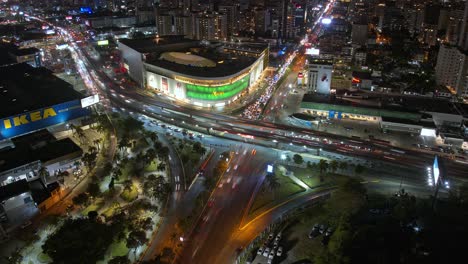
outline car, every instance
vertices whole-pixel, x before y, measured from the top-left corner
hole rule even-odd
[[[274,250],[270,250],[272,251],[270,252],[268,257],[269,259],[273,259],[275,256],[275,251]]]
[[[329,227],[325,233],[325,236],[331,236],[331,235],[333,232],[334,231],[332,227]]]
[[[279,232],[276,237],[275,240],[275,241],[279,241],[281,239],[282,235],[282,234],[283,233]]]
[[[319,232],[319,224],[315,224],[312,229],[310,233],[309,234],[309,238],[311,239],[317,236],[318,236]]]
[[[268,237],[268,240],[272,240],[274,236],[274,233],[270,233]]]
[[[179,128],[175,128],[174,131],[177,132],[181,132],[181,129]]]
[[[283,250],[283,248],[284,247],[280,246],[277,251],[276,254],[278,257],[282,256]]]
[[[257,255],[262,255],[264,251],[264,247],[260,247],[257,251]]]
[[[275,239],[274,243],[274,247],[278,247],[279,243],[279,241]]]
[[[272,259],[268,259],[267,262],[267,264],[272,264],[273,259],[272,261]]]
[[[324,234],[326,231],[327,230],[327,226],[322,224],[322,226],[321,224],[319,230],[320,234]]]
[[[270,252],[270,248],[267,247],[264,251],[263,254],[264,257],[268,257]]]

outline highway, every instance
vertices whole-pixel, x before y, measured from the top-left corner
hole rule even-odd
[[[289,151],[315,155],[322,149],[321,154],[344,159],[348,156],[354,163],[358,159],[371,161],[380,168],[375,170],[376,175],[381,175],[379,181],[371,184],[377,189],[390,190],[400,187],[400,182],[404,183],[404,187],[415,192],[430,193],[425,184],[425,169],[432,164],[433,154],[411,149],[396,148],[384,142],[354,138],[300,128],[284,124],[275,123],[274,112],[270,113],[267,107],[277,107],[276,98],[286,91],[285,85],[294,80],[294,72],[286,81],[267,106],[266,118],[262,120],[248,120],[233,116],[196,109],[183,103],[175,102],[171,99],[145,93],[135,87],[123,86],[117,83],[103,71],[103,62],[89,55],[86,44],[78,45],[72,41],[70,45],[75,52],[75,57],[85,70],[83,74],[92,78],[98,89],[93,91],[100,94],[104,104],[116,111],[124,111],[130,114],[139,113],[179,127],[188,129],[209,135],[207,142],[223,142],[230,145],[237,145],[230,150],[237,153],[231,161],[230,168],[221,179],[222,185],[218,185],[213,194],[214,199],[205,209],[192,234],[187,234],[178,263],[228,263],[235,258],[236,248],[245,246],[263,230],[267,224],[293,208],[327,193],[317,194],[307,194],[271,210],[244,227],[240,225],[254,192],[264,179],[266,164],[276,161],[282,152]],[[157,233],[143,257],[144,261],[158,255],[176,221],[187,214],[193,206],[194,197],[202,190],[202,178],[199,178],[188,192],[175,194],[165,220],[161,226],[161,232]],[[447,176],[455,187],[466,178],[466,165],[444,157]],[[394,172],[387,170],[387,166],[394,167]]]

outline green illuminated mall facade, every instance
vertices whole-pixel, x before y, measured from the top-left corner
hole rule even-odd
[[[196,106],[205,107],[221,107],[237,99],[252,86],[256,81],[260,79],[268,63],[268,49],[266,49],[248,66],[240,70],[234,74],[224,76],[208,77],[189,75],[182,70],[178,72],[152,64],[145,64],[144,77],[147,89],[155,90],[167,96]]]

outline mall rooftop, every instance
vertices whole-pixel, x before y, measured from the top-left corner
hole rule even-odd
[[[439,98],[418,96],[390,95],[376,93],[360,92],[362,91],[352,92],[340,91],[339,94],[330,96],[310,95],[305,95],[301,104],[301,108],[306,108],[324,110],[332,110],[351,113],[373,116],[378,116],[419,121],[423,116],[425,112],[430,112],[454,115],[459,115],[464,117],[468,117],[468,108],[444,98]]]
[[[24,63],[1,67],[0,70],[0,118],[4,118],[34,110],[40,109],[46,107],[83,98],[84,96],[73,89],[72,85],[53,75],[53,73],[45,68],[36,68]]]

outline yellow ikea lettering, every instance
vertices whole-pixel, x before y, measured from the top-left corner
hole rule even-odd
[[[30,113],[30,118],[32,122],[34,122],[42,119],[40,111],[38,111]]]
[[[43,112],[39,111],[31,112],[27,114],[20,115],[9,119],[5,119],[3,120],[3,124],[5,129],[9,129],[12,128],[12,123],[13,121],[13,126],[17,127],[32,122],[40,121],[40,120],[55,116],[57,115],[56,111],[52,108],[47,108],[43,110]]]
[[[46,110],[45,108],[43,115],[43,119],[45,119],[51,116],[55,116],[57,115],[54,109],[52,108],[47,108]]]
[[[12,124],[11,126],[11,121],[9,119],[5,119],[4,121],[3,119],[5,129],[7,129],[11,128]]]
[[[28,124],[29,122],[26,117],[26,115],[20,115],[22,116],[14,117],[13,120],[15,126],[19,126],[24,124]]]

